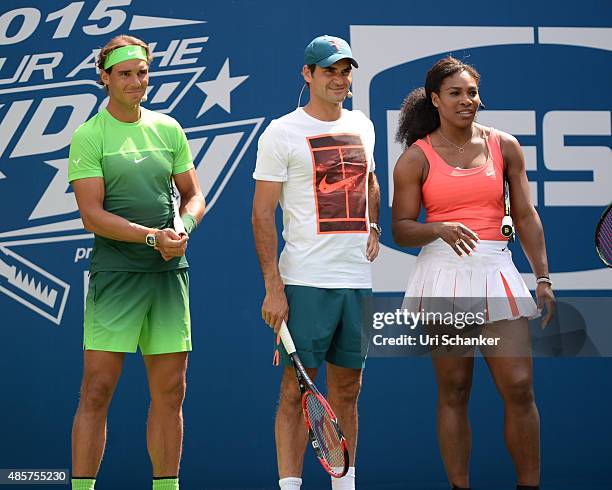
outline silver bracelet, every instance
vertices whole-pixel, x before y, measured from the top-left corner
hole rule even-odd
[[[550,278],[546,276],[542,276],[537,278],[536,281],[537,284],[544,283],[546,283],[552,286],[552,282]]]

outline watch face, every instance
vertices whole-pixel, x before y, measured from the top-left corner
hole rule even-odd
[[[156,243],[156,238],[154,234],[150,234],[146,236],[146,244],[152,247],[155,247]]]
[[[378,233],[379,237],[382,233],[382,230],[380,226],[376,223],[370,223],[370,227],[375,230]]]

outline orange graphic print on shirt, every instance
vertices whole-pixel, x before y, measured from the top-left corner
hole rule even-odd
[[[307,138],[311,152],[313,164],[313,179],[318,233],[368,233],[367,214],[367,178],[368,162],[361,138],[358,134],[332,134],[330,135],[320,135]]]

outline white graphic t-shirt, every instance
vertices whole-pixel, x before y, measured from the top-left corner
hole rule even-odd
[[[375,167],[373,156],[375,137],[373,124],[362,112],[343,110],[341,118],[331,122],[319,120],[308,115],[301,107],[271,122],[259,139],[256,168],[253,177],[257,180],[283,182],[280,201],[283,212],[283,235],[285,246],[279,260],[280,273],[285,285],[300,285],[324,288],[371,288],[371,266],[366,256],[367,237],[370,232],[368,210],[368,177]]]

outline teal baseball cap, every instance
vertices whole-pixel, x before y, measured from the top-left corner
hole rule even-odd
[[[348,43],[341,38],[327,35],[323,35],[312,40],[305,49],[304,58],[304,64],[309,65],[315,64],[323,68],[327,68],[336,62],[341,59],[348,59],[355,68],[358,68],[358,63],[353,57],[351,49]]]

